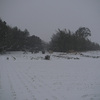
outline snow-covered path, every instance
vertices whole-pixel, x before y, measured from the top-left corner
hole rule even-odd
[[[57,59],[55,58],[48,61],[49,60],[28,60],[16,57],[18,59],[14,60],[12,59],[10,55],[8,55],[0,58],[0,100],[100,100],[100,58],[96,59],[90,58],[80,57],[81,59],[77,60],[71,59],[73,60],[61,59]],[[5,59],[9,56],[9,60]]]

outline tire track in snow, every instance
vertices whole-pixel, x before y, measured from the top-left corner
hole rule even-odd
[[[36,100],[36,99],[30,88],[28,87],[28,83],[26,82],[25,81],[26,78],[22,76],[22,73],[21,76],[18,72],[17,75],[20,80],[21,84],[23,84],[23,85],[27,92],[27,94],[31,96],[32,98],[32,100]],[[26,79],[26,81],[27,81],[27,80]]]
[[[27,70],[24,70],[24,73],[23,72],[21,72],[21,70],[19,70],[18,72],[20,71],[20,73],[23,73],[23,77],[27,78],[25,80],[27,80],[33,88],[34,87],[35,90],[37,91],[38,94],[41,93],[41,95],[43,95],[43,97],[46,97],[46,94],[49,94],[50,97],[49,98],[54,99],[54,100],[60,100],[65,97],[64,96],[61,96],[61,94],[58,94],[56,93],[50,88],[50,86],[47,85],[45,82],[43,82],[43,80],[38,77],[36,75],[34,75],[34,71],[33,74],[31,74],[29,72],[27,72]],[[45,91],[44,93],[42,91]],[[47,98],[48,98],[48,95]],[[23,71],[23,70],[22,70]],[[59,98],[59,99],[58,99]]]
[[[27,95],[31,96],[28,98],[32,97],[30,98],[33,100],[37,100],[35,97],[34,93],[32,91],[32,86],[30,85],[30,81],[27,80],[25,76],[23,76],[23,72],[19,72],[21,71],[17,69],[15,71],[17,76],[19,79],[21,83],[25,89],[27,93]],[[29,99],[29,100],[30,100],[31,99]]]
[[[16,79],[17,79],[15,75],[17,74],[15,72],[12,65],[12,68],[11,66],[7,66],[6,68],[7,70],[7,74],[9,82],[12,95],[13,99],[13,100],[17,100],[17,97],[15,89],[16,90],[15,88],[14,90],[16,84],[17,87],[18,85],[16,81]]]
[[[15,67],[14,66],[10,66],[8,70],[10,81],[11,79],[11,85],[12,83],[14,88],[15,86],[16,90],[17,91],[12,91],[14,97],[15,95],[17,99],[17,100],[36,100],[34,96],[34,94],[33,96],[27,88],[25,84],[22,79],[23,78],[20,78],[19,74],[17,72]],[[12,90],[14,90],[13,88]],[[16,87],[17,87],[17,88],[16,89]],[[19,97],[19,95],[20,95],[20,96]],[[17,98],[17,97],[18,97],[19,98]],[[15,99],[14,98],[14,100],[15,100]]]
[[[25,87],[28,91],[30,93],[33,95],[34,93],[34,98],[36,95],[37,99],[36,97],[35,100],[39,100],[41,97],[41,99],[42,100],[42,98],[45,98],[46,97],[46,93],[44,97],[43,93],[44,94],[42,90],[42,92],[40,91],[39,90],[40,87],[35,83],[33,85],[33,81],[29,79],[29,77],[23,73],[19,71],[19,73],[18,74],[21,79],[22,80]],[[48,99],[46,98],[47,99],[43,99],[44,100]]]
[[[46,84],[42,83],[41,83],[37,77],[37,76],[32,75],[34,76],[32,77],[31,77],[27,74],[26,74],[25,70],[23,71],[22,69],[22,71],[19,69],[20,70],[16,69],[19,71],[16,71],[20,73],[18,73],[20,76],[22,80],[23,78],[23,80],[26,84],[28,88],[29,90],[30,88],[30,90],[34,95],[35,93],[35,96],[39,98],[40,96],[41,99],[44,98],[43,100],[45,100],[49,98],[51,98],[53,100],[60,100],[56,97],[58,96],[55,96],[55,93],[51,90],[49,90],[51,89],[44,85]],[[33,90],[32,88],[33,86]],[[46,92],[43,92],[44,91]],[[49,94],[49,95],[48,96],[48,94]],[[37,100],[38,100],[38,99],[37,98]]]
[[[1,81],[1,77],[2,67],[0,67],[0,97],[1,99],[2,92],[2,88]]]
[[[0,77],[2,78],[1,81],[1,92],[2,92],[1,96],[1,100],[8,100],[6,99],[11,100],[15,100],[16,97],[14,97],[15,95],[13,91],[12,92],[13,87],[12,89],[11,84],[9,78],[8,72],[6,66],[2,66],[4,65],[0,66],[3,68],[1,70],[0,68],[1,72],[0,72],[2,76]],[[7,67],[8,67],[8,66],[7,65]],[[14,95],[14,96],[13,97],[13,95]]]
[[[13,87],[13,85],[10,78],[9,74],[7,74],[9,82],[12,95],[13,99],[14,100],[16,100],[16,93]]]

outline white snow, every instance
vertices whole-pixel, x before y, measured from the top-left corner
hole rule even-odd
[[[82,53],[83,55],[80,53],[75,54],[73,53],[68,54],[64,53],[58,53],[48,54],[50,53],[42,54],[41,52],[36,54],[32,54],[28,52],[27,54],[23,54],[23,52],[12,52],[2,55],[0,55],[0,100],[100,100],[100,51],[94,51],[89,52],[84,52]],[[51,60],[44,60],[45,55],[50,55]],[[82,56],[84,55],[86,55],[87,56]]]

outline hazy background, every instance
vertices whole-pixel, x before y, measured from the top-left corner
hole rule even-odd
[[[65,29],[69,29],[74,32],[80,27],[88,27],[91,31],[92,37],[91,35],[91,40],[100,44],[100,5],[100,0],[0,0],[0,16],[2,20],[7,22],[7,24],[13,27],[16,26],[22,30],[24,30],[26,27],[30,33],[30,35],[34,35],[38,36],[43,40],[48,42],[52,36],[52,35],[58,28],[62,29],[67,28]]]

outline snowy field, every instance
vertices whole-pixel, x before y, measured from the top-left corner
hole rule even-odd
[[[66,53],[58,53],[48,54],[50,53],[42,54],[41,52],[36,54],[27,53],[19,52],[10,52],[6,54],[0,55],[0,100],[100,100],[100,51],[90,51],[92,52],[73,53],[68,54]],[[44,60],[45,55],[50,55],[50,60]]]

